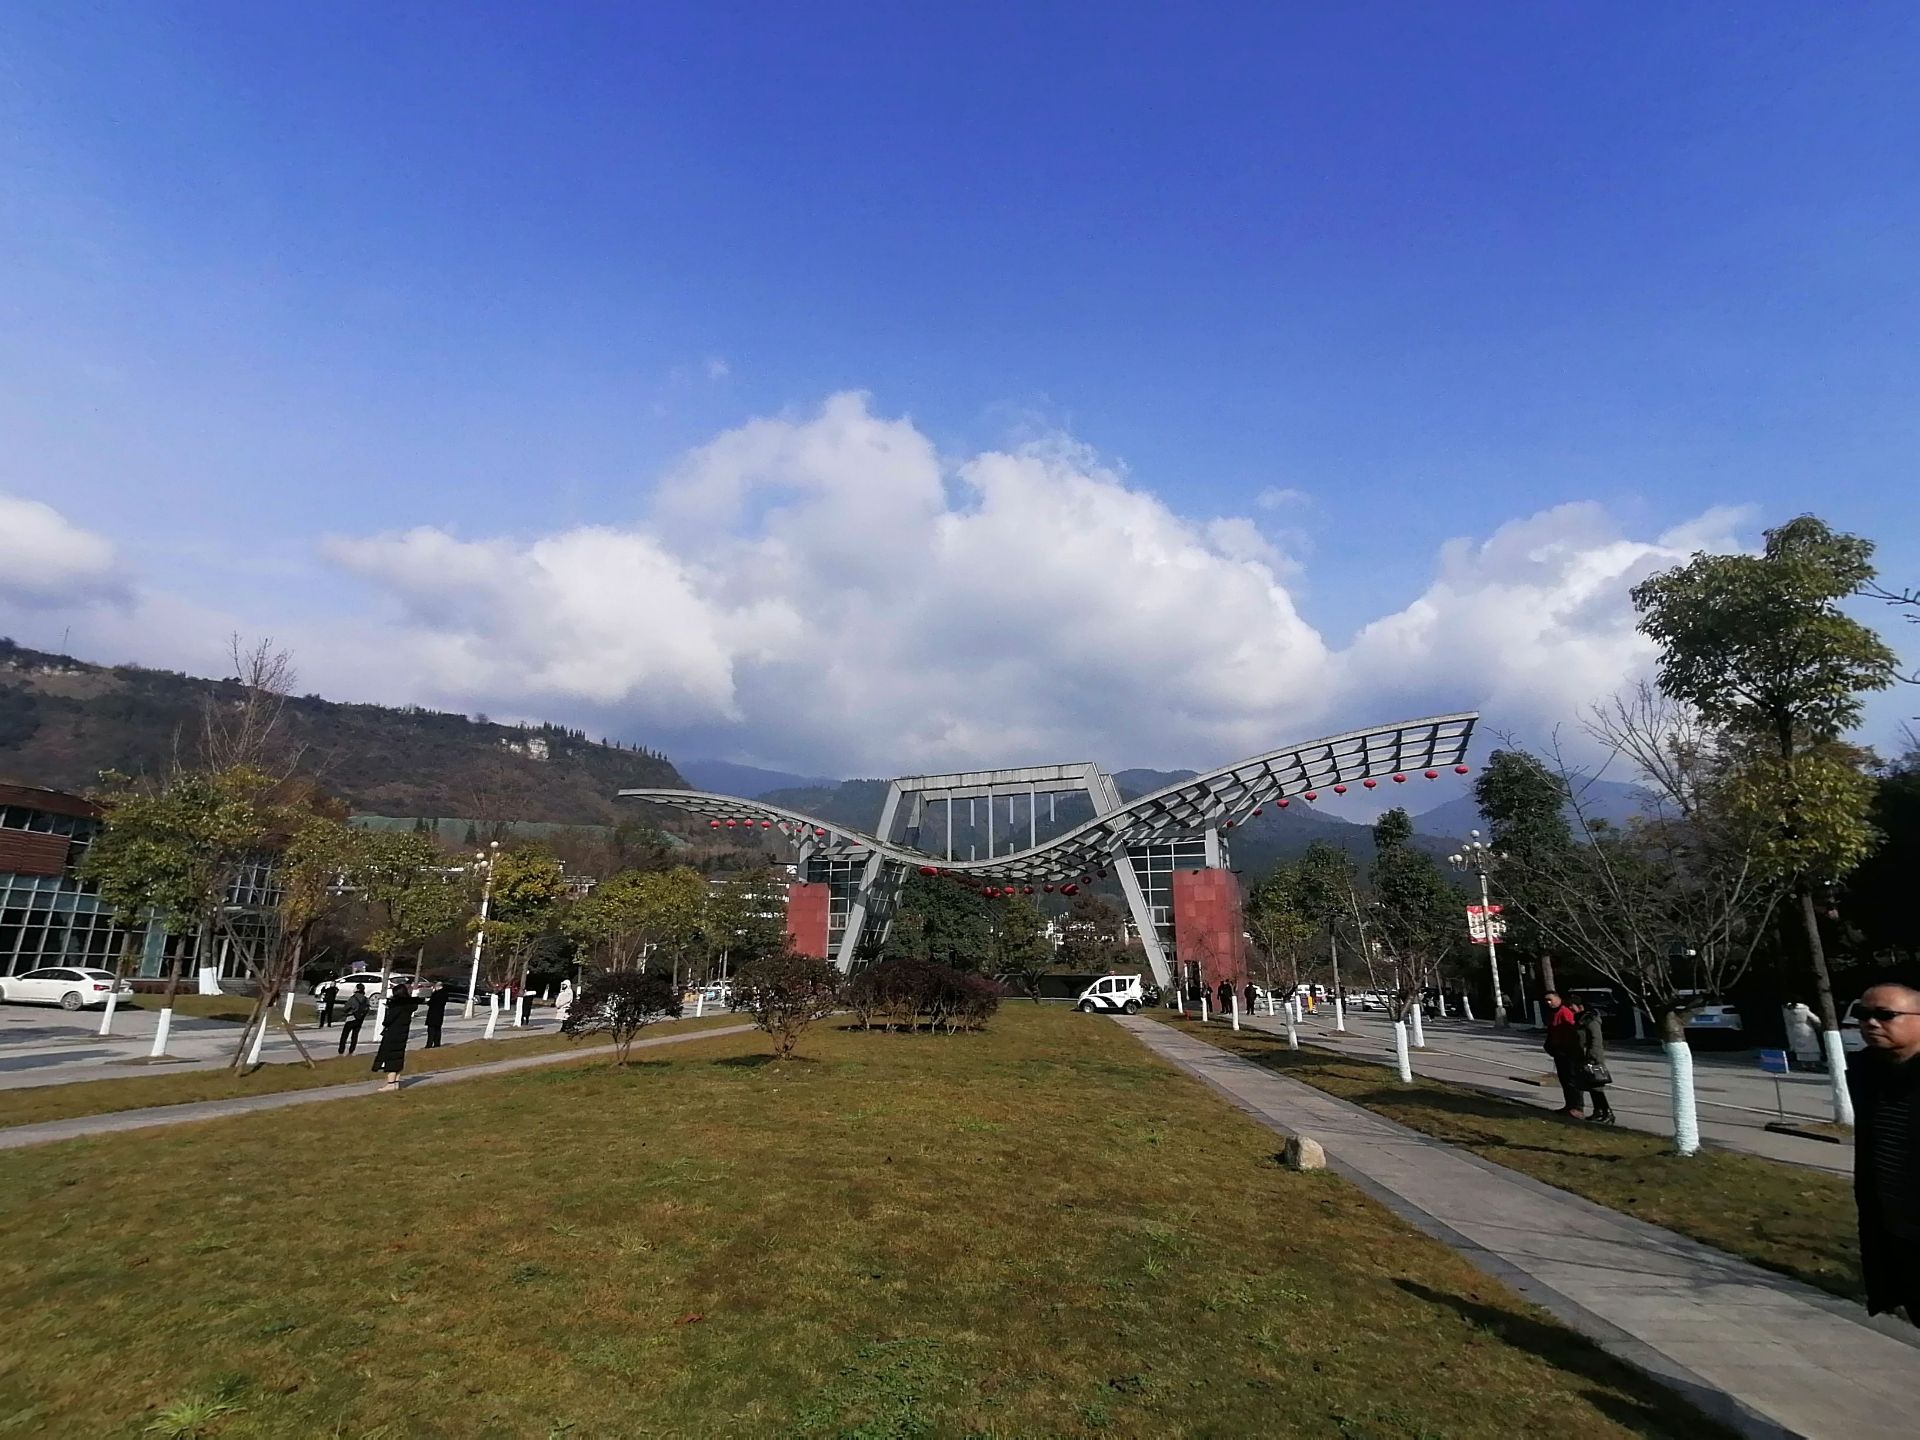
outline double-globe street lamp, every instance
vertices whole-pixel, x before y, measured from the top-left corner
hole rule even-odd
[[[483,891],[472,949],[469,986],[463,1017],[471,1019],[474,1015],[477,984],[489,912],[495,865],[499,854],[499,841],[491,841],[487,850],[475,853],[475,864],[484,871]]]
[[[1508,1022],[1498,965],[1498,926],[1491,908],[1488,875],[1494,863],[1507,858],[1480,838],[1478,829],[1470,831],[1471,839],[1462,846],[1460,851],[1449,856],[1449,862],[1459,871],[1471,871],[1477,874],[1482,898],[1481,914],[1485,924],[1495,1021],[1497,1025],[1504,1027]]]

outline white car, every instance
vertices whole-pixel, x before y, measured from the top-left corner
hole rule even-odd
[[[1860,1014],[1862,1007],[1860,1000],[1855,1000],[1847,1006],[1840,1020],[1840,1031],[1843,1050],[1849,1054],[1863,1051],[1866,1047],[1861,1028]]]
[[[1141,975],[1127,975],[1109,975],[1097,980],[1080,994],[1076,1002],[1076,1008],[1083,1013],[1137,1013],[1147,1001]]]
[[[130,983],[116,979],[113,973],[104,969],[56,968],[39,969],[0,978],[0,1002],[57,1005],[69,1011],[105,1005],[110,994],[116,993],[123,1001],[134,994]]]
[[[336,1004],[343,1004],[352,996],[356,984],[363,984],[368,1001],[378,1003],[382,993],[379,972],[354,972],[350,974],[332,977],[332,983],[337,984]],[[412,987],[416,982],[416,977],[410,973],[393,973],[388,977],[391,985],[396,986],[403,984]],[[323,999],[322,990],[329,981],[321,980],[314,985],[311,992],[316,999]]]

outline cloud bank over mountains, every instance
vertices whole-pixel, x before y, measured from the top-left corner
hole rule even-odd
[[[1599,504],[1562,505],[1442,546],[1426,589],[1342,642],[1319,633],[1295,603],[1301,584],[1338,585],[1339,575],[1309,575],[1263,500],[1253,516],[1188,516],[1069,437],[947,457],[911,420],[878,415],[867,395],[844,392],[809,413],[752,419],[691,453],[640,498],[630,523],[574,527],[529,537],[456,534],[434,526],[323,538],[319,551],[355,592],[337,615],[290,614],[238,572],[219,616],[169,593],[164,579],[125,568],[112,542],[42,503],[0,495],[0,631],[50,644],[70,625],[73,647],[97,657],[204,669],[231,631],[272,634],[295,650],[303,687],[333,695],[558,720],[691,753],[724,754],[821,773],[882,774],[960,765],[1096,758],[1112,765],[1206,765],[1317,732],[1437,710],[1480,708],[1497,730],[1540,731],[1647,667],[1651,649],[1634,632],[1628,588],[1698,549],[1735,549],[1741,515],[1717,510],[1650,540],[1625,537]]]

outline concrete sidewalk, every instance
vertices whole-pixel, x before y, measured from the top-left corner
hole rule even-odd
[[[1117,1019],[1166,1060],[1200,1079],[1270,1128],[1317,1139],[1335,1170],[1618,1358],[1648,1373],[1746,1436],[1888,1440],[1913,1434],[1912,1389],[1920,1370],[1920,1332],[1695,1242],[1510,1171],[1148,1019]]]
[[[81,1137],[203,1121],[328,1101],[364,1097],[377,1093],[380,1081],[370,1081],[226,1099],[150,1107],[0,1129],[0,1150],[21,1148]],[[580,1050],[569,1050],[482,1063],[451,1069],[422,1073],[404,1080],[403,1090],[408,1091],[610,1054],[616,1047],[603,1045]],[[636,1040],[632,1051],[744,1033],[754,1027],[749,1023]]]

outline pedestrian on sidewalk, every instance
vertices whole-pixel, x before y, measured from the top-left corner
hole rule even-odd
[[[345,1017],[337,1049],[338,1054],[352,1054],[356,1052],[362,1026],[370,1010],[364,984],[356,982],[353,992],[346,1002]]]
[[[1861,1263],[1869,1314],[1904,1310],[1907,1319],[1920,1326],[1920,973],[1902,972],[1898,979],[1874,984],[1861,998],[1859,1011],[1864,1049],[1849,1061],[1848,1083],[1855,1111],[1855,1194],[1858,1211]]]
[[[425,1048],[439,1048],[442,1043],[442,1030],[445,1012],[449,998],[449,992],[444,981],[436,980],[425,1001],[424,1016],[426,1039]]]
[[[561,984],[554,1005],[556,1021],[563,1026],[573,1005],[575,992],[573,983],[570,977]]]
[[[1785,1019],[1786,1037],[1795,1063],[1811,1067],[1821,1066],[1824,1061],[1818,1027],[1812,1010],[1802,1001],[1796,1000],[1785,1007]]]
[[[320,995],[322,1002],[322,1010],[320,1028],[331,1028],[333,1017],[333,1011],[339,988],[336,981],[330,978],[320,986]]]
[[[1231,1009],[1234,992],[1234,988],[1230,980],[1222,979],[1219,983],[1217,989],[1217,1002],[1220,1013],[1225,1014]]]
[[[1256,1014],[1258,988],[1253,982],[1247,981],[1243,988],[1243,1005],[1244,1013],[1250,1016]]]
[[[420,1002],[403,983],[397,986],[387,1002],[385,1018],[372,1068],[373,1074],[385,1073],[388,1078],[380,1088],[384,1091],[399,1091],[401,1084],[401,1073],[404,1068],[411,1018]]]
[[[1611,1125],[1617,1121],[1606,1092],[1612,1078],[1607,1064],[1602,1015],[1599,1011],[1576,1000],[1572,1008],[1576,1011],[1581,1079],[1586,1093],[1591,1099],[1591,1118],[1597,1123]]]
[[[1584,1118],[1584,1083],[1581,1071],[1580,1044],[1576,1014],[1557,992],[1549,992],[1543,997],[1547,1015],[1547,1027],[1544,1047],[1553,1062],[1563,1096],[1563,1105],[1558,1113],[1571,1118]]]

